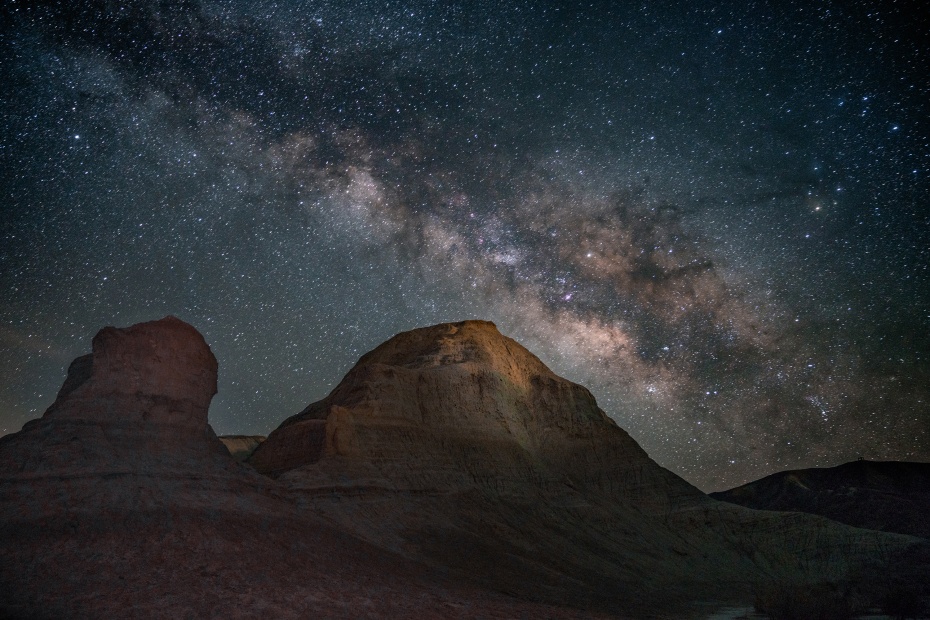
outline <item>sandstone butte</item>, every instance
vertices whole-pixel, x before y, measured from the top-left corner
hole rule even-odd
[[[360,618],[585,617],[581,611],[521,600],[443,575],[330,527],[283,496],[283,486],[235,461],[207,424],[207,408],[216,390],[217,362],[201,335],[188,324],[171,317],[123,329],[105,328],[93,339],[93,354],[75,359],[54,404],[39,419],[28,422],[20,432],[0,438],[0,618]]]
[[[638,614],[661,608],[683,613],[693,601],[752,602],[754,589],[768,582],[841,582],[866,564],[889,557],[915,539],[855,529],[807,514],[753,511],[714,500],[655,462],[600,409],[589,390],[555,375],[538,358],[487,321],[468,321],[418,329],[397,335],[362,357],[330,395],[283,422],[255,451],[248,461],[260,472],[275,478],[304,510],[361,539],[427,565],[524,598],[558,604]]]
[[[685,617],[698,614],[697,603],[751,603],[754,588],[771,581],[852,583],[867,565],[885,569],[921,539],[853,528],[810,515],[756,511],[713,500],[654,461],[599,408],[587,389],[554,375],[539,359],[485,321],[444,324],[399,334],[363,357],[329,396],[290,418],[255,448],[246,465],[237,462],[209,428],[206,411],[216,388],[216,361],[198,331],[170,317],[124,329],[105,328],[94,338],[92,355],[76,359],[53,406],[18,433],[0,438],[0,613],[13,617],[551,617]]]

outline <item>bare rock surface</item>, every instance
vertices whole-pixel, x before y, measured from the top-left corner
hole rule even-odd
[[[163,320],[138,324],[126,329],[106,327],[93,338],[92,354],[77,358],[69,368],[68,375],[54,403],[43,417],[62,419],[104,422],[143,422],[202,430],[207,423],[207,409],[216,390],[217,362],[203,338],[195,328],[174,317],[167,317]]]
[[[250,457],[261,442],[265,441],[266,437],[261,435],[256,435],[252,436],[246,435],[226,435],[218,437],[229,452],[232,457],[238,461],[244,461]]]
[[[295,507],[280,485],[235,461],[207,424],[207,408],[216,388],[217,363],[205,341],[192,326],[172,317],[123,329],[105,328],[93,340],[93,354],[76,359],[56,400],[41,419],[28,422],[20,432],[0,438],[0,618],[307,618],[588,617],[582,611],[520,600],[435,573],[414,562],[364,542]]]
[[[322,486],[348,477],[354,487],[368,485],[393,490],[452,492],[480,488],[517,499],[542,489],[558,494],[588,490],[611,496],[637,499],[638,506],[662,512],[672,507],[702,504],[707,496],[677,476],[656,465],[636,443],[601,410],[588,389],[556,376],[535,356],[518,343],[500,334],[491,322],[469,321],[457,324],[444,324],[402,333],[365,355],[328,397],[285,421],[249,459],[260,472],[275,475],[307,464],[320,463],[301,472],[302,479],[309,484],[311,476],[320,476]]]
[[[851,528],[808,515],[754,511],[715,501],[650,459],[631,437],[604,414],[588,390],[553,374],[539,359],[486,321],[465,321],[402,332],[364,356],[328,396],[285,421],[251,455],[249,464],[286,486],[302,510],[384,549],[479,584],[545,602],[644,616],[659,610],[684,614],[693,600],[751,602],[753,589],[764,580],[841,581],[864,564],[886,558],[916,542],[912,539]]]

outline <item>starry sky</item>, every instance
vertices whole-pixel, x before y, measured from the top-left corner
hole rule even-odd
[[[563,376],[591,388],[601,406],[660,463],[705,490],[724,489],[782,469],[835,465],[858,457],[930,461],[930,50],[924,37],[930,24],[919,2],[827,1],[594,3],[198,0],[34,2],[8,0],[0,11],[0,435],[14,432],[50,405],[72,358],[87,352],[98,328],[176,315],[200,329],[219,359],[221,380],[209,416],[217,433],[263,434],[333,388],[359,356],[401,330],[471,317],[491,320]]]

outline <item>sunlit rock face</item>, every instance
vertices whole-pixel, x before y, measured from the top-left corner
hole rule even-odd
[[[309,512],[382,548],[492,587],[551,602],[637,614],[649,609],[682,607],[695,600],[747,600],[758,582],[776,577],[798,580],[843,579],[851,566],[909,542],[903,539],[847,528],[813,517],[751,511],[715,501],[650,459],[631,437],[604,414],[588,390],[554,374],[538,358],[485,321],[468,321],[417,329],[397,335],[361,358],[330,395],[282,423],[256,450],[248,462],[289,488],[296,502]]]

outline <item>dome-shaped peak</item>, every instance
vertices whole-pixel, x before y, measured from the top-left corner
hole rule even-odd
[[[467,320],[454,323],[444,323],[412,330],[398,334],[361,358],[355,368],[373,364],[379,364],[417,369],[458,364],[472,364],[500,369],[517,370],[531,374],[553,374],[537,357],[516,341],[500,333],[495,324],[489,321],[477,320]]]

